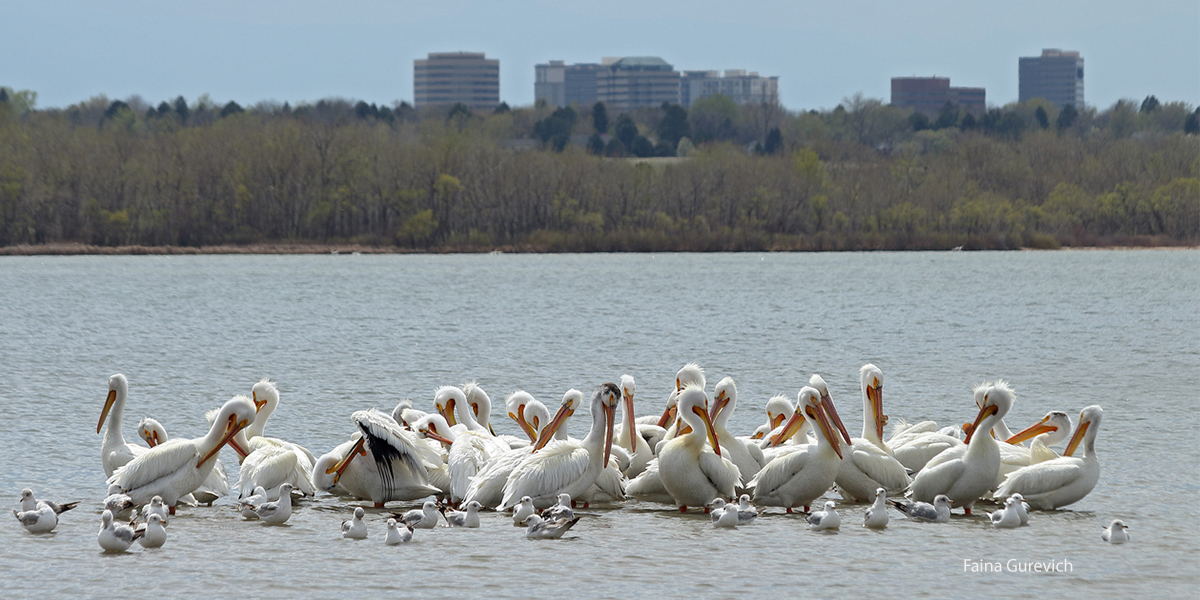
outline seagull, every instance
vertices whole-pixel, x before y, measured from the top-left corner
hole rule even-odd
[[[128,517],[131,511],[135,509],[136,505],[129,496],[121,492],[120,486],[116,484],[109,485],[108,494],[104,501],[105,508],[114,514],[114,518],[121,519]]]
[[[110,511],[106,510],[102,514],[102,527],[97,536],[97,540],[102,549],[107,552],[125,552],[129,547],[141,534],[136,532],[130,527],[123,524],[114,526],[113,515]]]
[[[31,489],[26,488],[22,490],[20,499],[23,511],[33,511],[42,506],[48,506],[56,515],[75,508],[80,502],[59,503],[36,499]]]
[[[137,533],[141,534],[141,537],[137,538],[137,542],[144,548],[157,548],[164,545],[167,538],[164,518],[158,514],[151,514],[147,519],[144,527],[138,528]]]
[[[13,509],[13,514],[17,519],[26,529],[29,533],[50,533],[57,525],[58,521],[57,516],[51,507],[43,505],[34,510],[19,512]]]
[[[432,500],[428,500],[423,503],[422,508],[410,510],[404,513],[401,517],[402,522],[414,528],[432,529],[438,526],[439,518],[439,513],[436,507],[436,503]]]
[[[580,517],[575,517],[574,519],[555,522],[552,523],[544,521],[539,515],[531,515],[526,519],[527,529],[525,534],[528,539],[560,539],[562,535],[579,521]]]
[[[1020,516],[1015,507],[1018,501],[1013,497],[1010,496],[1003,507],[989,514],[992,525],[996,528],[1018,528],[1021,524]]]
[[[889,515],[886,502],[887,500],[886,490],[883,488],[877,488],[876,495],[873,505],[867,509],[864,518],[864,526],[871,528],[886,528],[889,522]]]
[[[524,524],[528,516],[534,515],[536,511],[530,496],[523,496],[518,505],[514,508],[513,517],[514,525],[518,526]]]
[[[142,517],[148,519],[149,516],[156,514],[161,516],[165,524],[167,521],[168,509],[163,503],[161,496],[156,495],[150,499],[149,503],[142,507],[141,514]]]
[[[385,539],[385,544],[390,546],[410,542],[413,537],[413,528],[409,525],[405,525],[403,531],[398,528],[396,519],[390,517],[387,522],[387,531]]]
[[[731,503],[726,503],[724,499],[719,497],[714,499],[707,505],[714,516],[714,524],[720,516],[716,514],[720,511],[732,512],[737,514],[736,525],[746,525],[759,516],[757,512],[753,507],[749,505],[749,495],[743,494],[745,510],[739,505],[735,505]]]
[[[465,507],[466,511],[446,511],[443,506],[443,516],[450,527],[480,528],[478,510],[483,506],[477,501],[472,500],[466,503]]]
[[[715,498],[709,505],[711,508],[711,515],[713,526],[719,528],[735,528],[739,524],[738,511],[736,506],[730,504],[726,504],[722,498]]]
[[[1108,528],[1104,528],[1101,536],[1103,541],[1115,544],[1122,544],[1130,541],[1130,537],[1126,531],[1128,528],[1122,521],[1118,519],[1113,521]]]
[[[1020,524],[1024,526],[1028,525],[1029,518],[1028,511],[1030,510],[1030,506],[1025,502],[1023,497],[1019,493],[1015,493],[1010,496],[1010,498],[1015,498],[1014,508],[1020,519]]]
[[[543,519],[554,522],[565,519],[569,520],[574,518],[573,510],[571,505],[572,501],[570,495],[565,493],[560,493],[557,498],[557,504],[544,510],[541,515]]]
[[[366,539],[368,534],[367,526],[364,521],[365,513],[363,507],[356,507],[354,513],[352,520],[343,521],[341,525],[342,537],[352,539]]]
[[[248,520],[257,520],[258,516],[253,507],[265,503],[271,500],[265,489],[261,486],[257,486],[254,490],[253,495],[238,500],[240,511],[243,517]]]
[[[810,524],[811,529],[815,531],[822,530],[835,530],[840,528],[840,517],[835,508],[835,502],[831,500],[827,500],[824,504],[825,511],[815,511],[806,518]]]
[[[280,489],[280,496],[279,501],[269,502],[253,507],[256,514],[265,524],[274,525],[282,525],[290,518],[291,512],[291,492],[293,488],[292,484],[288,483],[283,483]]]
[[[751,503],[751,498],[749,494],[742,494],[739,498],[738,513],[739,511],[739,525],[747,524],[751,522],[759,516],[759,511]]]
[[[906,503],[889,499],[889,503],[911,519],[922,520],[940,523],[948,522],[950,517],[950,509],[952,502],[945,494],[940,494],[935,497],[933,504],[918,502]]]

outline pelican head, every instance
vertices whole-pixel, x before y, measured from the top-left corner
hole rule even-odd
[[[454,386],[442,386],[435,390],[434,402],[436,410],[446,421],[451,426],[457,424],[457,420],[455,415],[457,406],[466,404],[467,400],[463,390]]]
[[[258,419],[264,419],[269,416],[277,406],[279,401],[279,393],[275,383],[264,377],[252,387],[252,400],[255,405],[259,415]]]
[[[167,441],[168,437],[164,427],[156,420],[152,418],[144,418],[138,424],[137,431],[140,437],[152,448]]]
[[[869,417],[870,423],[864,418],[863,438],[868,438],[867,433],[873,429],[877,441],[882,441],[884,429],[888,420],[887,415],[883,414],[882,399],[883,377],[881,370],[873,364],[869,363],[860,368],[860,380],[863,394],[864,410],[864,415]]]
[[[725,423],[733,413],[736,407],[736,403],[737,389],[733,378],[728,376],[721,379],[714,388],[714,396],[712,404],[710,408],[710,419],[715,422]]]
[[[442,415],[435,413],[431,413],[413,422],[412,426],[414,431],[426,438],[435,440],[447,446],[451,445],[456,437],[446,420]]]
[[[791,417],[784,425],[782,429],[769,439],[769,447],[775,447],[785,442],[797,433],[806,420],[803,407],[809,402],[814,400],[819,403],[820,397],[820,393],[815,389],[806,385],[798,394],[798,404],[790,411]]]
[[[1047,446],[1052,446],[1066,439],[1070,434],[1072,424],[1069,415],[1061,411],[1050,411],[1041,420],[1027,428],[1015,434],[1005,441],[1010,444],[1017,444],[1040,435],[1044,434],[1043,443]]]
[[[635,384],[634,379],[631,375],[623,374],[620,378],[620,385],[624,407],[626,422],[625,426],[628,433],[628,449],[631,454],[636,453],[636,444],[638,432],[636,426],[633,404],[635,389]]]
[[[239,395],[228,400],[219,410],[212,424],[209,432],[202,441],[202,447],[211,443],[212,447],[197,463],[197,468],[201,468],[214,456],[238,433],[254,422],[256,415],[256,408],[253,402],[244,396]]]
[[[698,385],[703,390],[707,386],[703,369],[696,363],[687,363],[677,372],[676,379],[676,391],[682,391],[683,388],[690,384]]]
[[[127,393],[128,384],[126,377],[122,374],[118,373],[110,376],[108,383],[108,393],[97,425],[96,432],[100,432],[111,410],[119,399],[123,406]]]
[[[531,443],[536,442],[537,436],[537,426],[531,423],[526,415],[526,407],[536,401],[532,395],[522,390],[518,390],[508,395],[505,400],[505,403],[508,416],[516,422],[524,433],[529,437]]]
[[[490,398],[486,392],[474,380],[463,385],[463,391],[467,399],[467,404],[471,410],[471,416],[482,428],[487,429],[492,435],[496,434],[491,426],[490,421],[491,402]]]
[[[760,439],[773,430],[783,424],[787,417],[794,412],[794,407],[785,395],[776,395],[769,399],[766,404],[766,409],[768,421],[753,432],[751,439]]]
[[[605,419],[606,433],[604,443],[604,453],[602,465],[608,466],[611,455],[611,449],[614,430],[614,423],[616,408],[622,397],[621,391],[617,385],[611,382],[602,384],[594,391],[592,400],[593,408],[593,419],[597,416],[596,407],[598,403]]]
[[[535,452],[543,447],[553,438],[555,433],[574,413],[581,405],[583,401],[583,394],[578,390],[573,388],[565,392],[558,409],[550,423],[540,430],[538,438],[533,450]]]
[[[656,426],[665,427],[675,419],[677,414],[677,406],[679,390],[677,389],[673,389],[667,399],[666,406],[663,413]]]
[[[404,417],[404,412],[413,409],[413,404],[411,398],[405,398],[400,400],[392,412],[392,419],[404,427],[411,429],[411,424]]]
[[[697,433],[704,430],[715,453],[721,457],[721,451],[715,430],[707,410],[708,399],[703,389],[695,384],[689,384],[680,392],[678,401],[679,417],[690,427],[692,431]]]
[[[821,400],[826,418],[831,420],[841,434],[847,446],[851,444],[851,438],[832,402],[831,397],[824,379],[819,375],[815,374],[810,377],[809,385],[819,391]]]
[[[998,380],[984,391],[983,400],[978,414],[970,429],[965,442],[969,444],[974,437],[979,431],[990,432],[993,425],[1005,416],[1015,401],[1015,393],[1003,380]],[[987,437],[986,433],[981,437]]]
[[[1092,455],[1094,451],[1094,443],[1103,414],[1102,408],[1098,405],[1091,405],[1082,410],[1075,430],[1062,456],[1072,456],[1080,443],[1084,443],[1086,455]]]

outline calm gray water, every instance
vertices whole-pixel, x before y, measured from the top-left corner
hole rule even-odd
[[[114,596],[119,588],[139,596],[221,595],[370,597],[388,594],[505,598],[604,596],[733,597],[854,595],[904,597],[1130,595],[1193,596],[1200,579],[1200,504],[1197,500],[1196,385],[1200,372],[1200,253],[1196,250],[1008,253],[356,256],[0,257],[0,493],[14,506],[22,486],[50,499],[83,501],[50,536],[29,535],[10,518],[0,530],[0,568],[7,596]],[[413,545],[385,547],[381,512],[370,511],[370,540],[341,540],[338,526],[353,508],[330,495],[300,507],[285,528],[241,521],[225,499],[212,508],[185,509],[171,523],[165,548],[103,556],[95,540],[105,487],[95,427],[112,372],[124,372],[131,383],[125,422],[127,440],[143,415],[160,419],[173,436],[197,436],[206,428],[203,413],[267,375],[277,381],[283,397],[267,432],[323,453],[350,436],[350,412],[374,406],[389,411],[402,396],[428,410],[434,387],[477,379],[495,400],[523,388],[553,407],[569,386],[586,391],[628,372],[638,379],[638,414],[659,414],[679,365],[701,362],[712,382],[731,374],[739,386],[739,407],[730,429],[746,433],[763,421],[762,406],[773,393],[795,394],[813,372],[823,374],[852,433],[861,426],[857,369],[870,360],[885,372],[885,409],[893,419],[962,423],[975,417],[970,385],[1005,377],[1019,393],[1007,422],[1016,431],[1055,408],[1073,414],[1093,402],[1106,409],[1097,444],[1103,474],[1093,493],[1066,511],[1036,514],[1030,527],[995,532],[980,518],[957,517],[947,525],[915,524],[896,515],[884,533],[861,529],[862,506],[846,505],[839,534],[814,535],[798,517],[775,512],[748,527],[716,532],[702,514],[680,515],[666,506],[639,504],[592,510],[565,541],[530,542],[501,515],[487,513],[481,530],[418,531]],[[993,562],[1070,561],[1071,573],[964,573],[963,559]],[[1100,528],[1113,518],[1125,519],[1134,541],[1124,547],[1101,543]],[[231,485],[237,478],[234,454],[223,454]],[[518,428],[505,418],[496,429],[515,434]]]

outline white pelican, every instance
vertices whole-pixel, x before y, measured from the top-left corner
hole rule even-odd
[[[404,530],[402,533],[397,527],[397,522],[395,518],[389,518],[387,521],[387,528],[385,540],[385,545],[397,545],[403,543],[411,542],[413,535],[413,528],[408,525],[404,526]]]
[[[1128,542],[1130,538],[1126,531],[1128,528],[1120,518],[1112,521],[1111,525],[1107,528],[1103,528],[1102,536],[1102,540],[1113,544],[1122,544]]]
[[[160,495],[172,513],[180,497],[190,493],[203,483],[212,467],[211,463],[225,444],[255,419],[255,405],[243,397],[234,397],[222,406],[212,424],[209,432],[204,437],[193,439],[174,439],[147,451],[113,473],[107,483],[120,485],[121,491],[129,495],[134,502],[143,503],[156,495]]]
[[[936,423],[932,421],[923,421],[896,433],[887,441],[895,458],[913,473],[923,470],[932,459],[947,450],[964,448],[965,444],[958,436],[960,429],[956,427],[945,427],[939,430]],[[982,410],[984,395],[996,384],[990,383],[982,383],[974,386],[972,391],[975,403]],[[1009,387],[1002,381],[998,381],[1005,389]]]
[[[24,488],[21,493],[20,500],[23,511],[32,511],[40,509],[43,506],[49,507],[56,515],[75,508],[79,503],[78,501],[74,502],[60,503],[49,501],[36,499],[33,492],[30,488]]]
[[[826,530],[835,530],[840,528],[840,516],[836,511],[835,506],[835,502],[831,500],[827,500],[824,504],[824,511],[814,511],[807,519],[811,529],[815,531]]]
[[[1099,479],[1100,467],[1095,449],[1095,440],[1103,415],[1103,409],[1097,405],[1087,406],[1081,413],[1076,429],[1062,457],[1021,468],[1009,475],[996,492],[996,497],[1004,497],[1018,492],[1031,507],[1044,510],[1052,510],[1075,503],[1092,491]],[[1082,441],[1084,448],[1083,458],[1075,458],[1073,454]]]
[[[464,498],[465,502],[476,501],[485,506],[496,506],[502,501],[504,488],[512,471],[533,452],[533,446],[518,448],[490,458],[486,464],[472,479]],[[548,427],[551,422],[549,412],[542,403],[532,399],[520,397],[525,392],[516,392],[509,400],[516,399],[518,406],[509,406],[510,414],[533,439],[535,443],[541,432]],[[563,424],[554,431],[554,440],[567,440],[566,421],[583,402],[583,393],[575,389],[570,389],[562,397],[561,408],[565,411]]]
[[[938,494],[945,494],[957,506],[963,507],[968,516],[975,501],[991,490],[1001,463],[1000,451],[996,441],[988,433],[996,421],[1006,415],[1015,400],[1015,393],[1002,382],[997,382],[985,392],[981,408],[973,424],[966,445],[947,450],[933,458],[913,480],[910,489],[912,499],[927,502],[932,501]]]
[[[718,441],[725,456],[738,468],[740,475],[739,485],[744,486],[752,479],[766,462],[764,455],[757,444],[749,443],[735,437],[728,431],[727,426],[737,406],[737,389],[732,377],[723,377],[714,388],[714,396],[709,415]]]
[[[572,498],[567,494],[563,493],[558,495],[556,504],[542,511],[541,516],[548,521],[570,520],[575,517],[572,507]]]
[[[440,414],[430,413],[412,422],[412,430],[436,452],[441,459],[440,463],[431,463],[427,461],[424,466],[427,482],[440,491],[435,496],[444,501],[450,499],[451,489],[450,471],[446,462],[451,447],[456,436],[447,422]]]
[[[998,488],[1006,476],[1020,468],[1060,457],[1049,447],[1064,441],[1069,437],[1072,427],[1071,419],[1065,412],[1051,411],[1040,421],[1006,439],[1006,443],[998,445],[1001,451],[1001,465],[995,485]],[[1032,441],[1029,447],[1017,445],[1031,437]]]
[[[714,527],[723,528],[736,528],[739,523],[739,519],[738,512],[735,506],[726,504],[722,498],[716,498],[710,504],[712,522]]]
[[[119,373],[111,376],[108,382],[109,390],[96,429],[98,434],[107,422],[102,444],[102,464],[106,477],[110,477],[116,470],[147,451],[147,447],[126,443],[121,430],[127,395],[128,384],[125,376]]]
[[[874,364],[868,364],[859,369],[863,403],[863,424],[861,437],[852,439],[835,481],[838,491],[844,499],[864,503],[875,496],[875,490],[881,487],[894,494],[901,494],[911,482],[906,469],[892,454],[891,450],[882,439],[884,427],[888,419],[882,409],[882,373]],[[815,385],[825,396],[828,392]]]
[[[517,390],[508,395],[505,399],[505,403],[508,416],[519,426],[521,430],[529,439],[530,444],[535,443],[540,424],[539,420],[543,423],[548,420],[549,412],[544,405],[527,392],[523,390]],[[541,416],[543,411],[546,416]],[[527,412],[532,413],[527,416]]]
[[[367,411],[357,411],[350,417],[359,431],[356,438],[337,447],[317,460],[313,470],[312,483],[314,487],[328,491],[339,485],[353,497],[371,500],[376,507],[382,507],[386,502],[415,500],[440,493],[439,489],[429,484],[426,478],[427,469],[435,469],[442,464],[440,455],[414,432],[406,430],[388,416],[373,408]],[[372,461],[356,461],[356,457],[369,455]]]
[[[549,426],[542,433],[531,455],[525,458],[511,473],[505,486],[503,498],[496,510],[503,510],[514,505],[518,498],[529,495],[537,507],[544,508],[554,503],[558,494],[566,493],[576,498],[592,486],[601,472],[609,463],[612,443],[615,412],[621,392],[614,383],[605,383],[594,391],[591,401],[592,425],[588,435],[582,440],[550,441],[557,429],[562,426],[567,411],[561,407]]]
[[[468,400],[464,391],[452,386],[445,386],[435,391],[435,403],[453,408],[460,424],[464,425],[465,429],[457,432],[450,448],[447,461],[450,477],[451,503],[459,504],[467,494],[471,481],[491,458],[504,454],[512,450],[509,445],[492,434],[486,423],[477,420],[475,415],[482,415],[486,418],[491,412],[488,397],[478,387],[469,384],[468,388],[473,391],[473,399]]]
[[[767,421],[754,430],[749,438],[753,440],[761,440],[769,433],[778,427],[784,424],[788,416],[794,412],[794,407],[789,399],[784,395],[777,395],[770,398],[766,403]]]
[[[392,412],[392,416],[394,420],[407,429],[411,429],[414,422],[428,414],[423,411],[414,409],[410,398],[405,398],[400,401]]]
[[[753,489],[753,499],[760,504],[783,507],[790,513],[794,507],[801,506],[807,511],[809,505],[827,491],[833,484],[842,461],[841,440],[842,435],[831,421],[831,416],[838,422],[832,402],[824,404],[819,392],[811,386],[804,386],[798,394],[798,403],[793,415],[784,426],[784,435],[776,438],[775,444],[795,433],[806,420],[814,422],[819,430],[816,444],[801,445],[772,459],[746,487]]]
[[[660,452],[658,458],[658,471],[663,485],[681,511],[686,512],[688,505],[703,507],[717,497],[731,497],[740,480],[737,468],[729,459],[722,456],[721,448],[708,413],[708,397],[698,385],[690,384],[680,392],[678,400],[678,415],[691,430],[667,442]]]
[[[624,471],[625,476],[632,479],[645,470],[650,461],[654,458],[654,451],[641,433],[635,417],[633,405],[635,390],[635,382],[632,376],[625,374],[620,377],[622,396],[622,414],[621,425],[615,429],[614,438],[615,445],[627,449],[630,457],[629,465]]]
[[[870,528],[886,528],[890,520],[886,502],[887,500],[887,493],[885,489],[881,487],[876,489],[876,495],[873,505],[866,510],[864,517],[864,526]]]
[[[212,469],[201,485],[191,495],[191,502],[184,496],[180,501],[184,503],[204,503],[211,506],[214,501],[230,493],[224,466],[218,458],[213,461]],[[137,430],[138,434],[147,444],[151,448],[168,441],[169,437],[164,427],[156,420],[152,418],[144,418],[139,422]],[[118,514],[114,510],[114,515]]]
[[[141,535],[136,541],[144,548],[156,548],[161,547],[165,544],[167,537],[166,531],[164,526],[165,522],[162,516],[158,514],[153,514],[147,517],[144,528],[139,528]]]
[[[21,511],[12,510],[13,514],[25,529],[30,533],[49,533],[56,527],[58,522],[57,515],[52,508],[43,504],[33,510]]]
[[[934,499],[933,504],[922,502],[915,502],[907,503],[895,500],[889,500],[890,504],[911,519],[941,523],[948,522],[950,518],[952,501],[945,494],[939,494]]]
[[[524,525],[526,519],[530,516],[536,513],[532,498],[528,496],[523,496],[518,504],[514,508],[512,517],[514,526],[520,526]]]
[[[994,527],[1003,529],[1020,527],[1021,523],[1020,516],[1015,506],[1017,501],[1014,497],[1009,497],[1001,508],[989,514],[990,521]]]
[[[440,514],[434,501],[428,500],[422,503],[422,508],[409,510],[401,516],[401,521],[406,524],[414,528],[433,529],[437,527],[440,518]]]
[[[675,420],[677,412],[677,395],[687,384],[696,384],[703,390],[706,386],[706,379],[702,368],[697,363],[687,363],[676,373],[675,385],[668,397],[665,409],[660,417],[646,416],[637,418],[636,423],[641,424],[653,424],[666,429]]]
[[[475,381],[471,381],[464,384],[461,389],[465,396],[466,400],[466,405],[469,406],[472,413],[472,418],[484,429],[494,437],[498,437],[490,423],[491,405],[490,397],[487,394]]]
[[[442,513],[449,527],[479,528],[480,526],[478,511],[482,506],[478,501],[467,501],[464,506],[465,510],[461,511],[457,511],[447,510],[443,507]]]
[[[663,485],[659,468],[659,462],[657,458],[651,461],[643,472],[626,484],[626,496],[640,501],[664,504],[674,504],[674,499]]]
[[[365,510],[361,507],[356,507],[352,519],[348,520],[342,522],[341,527],[342,537],[348,539],[355,539],[359,540],[368,538],[368,529],[364,520],[365,516]]]
[[[124,524],[114,525],[112,512],[105,510],[102,514],[102,527],[98,533],[97,540],[102,549],[107,552],[125,552],[138,536],[132,528]]]
[[[279,501],[269,502],[252,507],[262,522],[269,525],[282,525],[290,518],[292,510],[291,501],[291,493],[293,486],[289,483],[285,483],[281,485]]]
[[[580,517],[575,517],[574,519],[555,522],[547,522],[537,515],[531,515],[526,520],[527,528],[525,534],[528,539],[557,539],[561,538],[563,534],[574,526],[579,521]]]
[[[262,486],[269,491],[286,482],[291,483],[294,489],[306,496],[314,496],[316,491],[312,483],[315,456],[302,446],[277,438],[264,436],[266,424],[279,403],[279,393],[274,383],[265,378],[255,384],[252,389],[252,399],[258,412],[254,421],[243,434],[236,437],[231,445],[242,457],[237,486],[240,498],[252,494],[255,487]]]

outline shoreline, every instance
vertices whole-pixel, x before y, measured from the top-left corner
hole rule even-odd
[[[156,255],[239,255],[392,254],[484,254],[488,253],[543,254],[580,253],[576,252],[558,252],[526,246],[501,246],[491,247],[459,246],[433,247],[426,249],[416,249],[391,246],[373,246],[352,244],[292,243],[264,243],[240,245],[222,245],[191,247],[169,246],[100,246],[75,243],[57,243],[38,245],[19,245],[0,247],[0,256]],[[1118,245],[1063,247],[1051,249],[1021,247],[1016,251],[1111,251],[1134,250],[1197,250],[1200,246],[1182,244],[1146,246]],[[958,250],[902,249],[879,250],[867,249],[843,250],[771,250],[766,252],[945,252]],[[660,252],[705,253],[685,250],[664,250]],[[587,253],[612,253],[608,252],[582,252]]]

